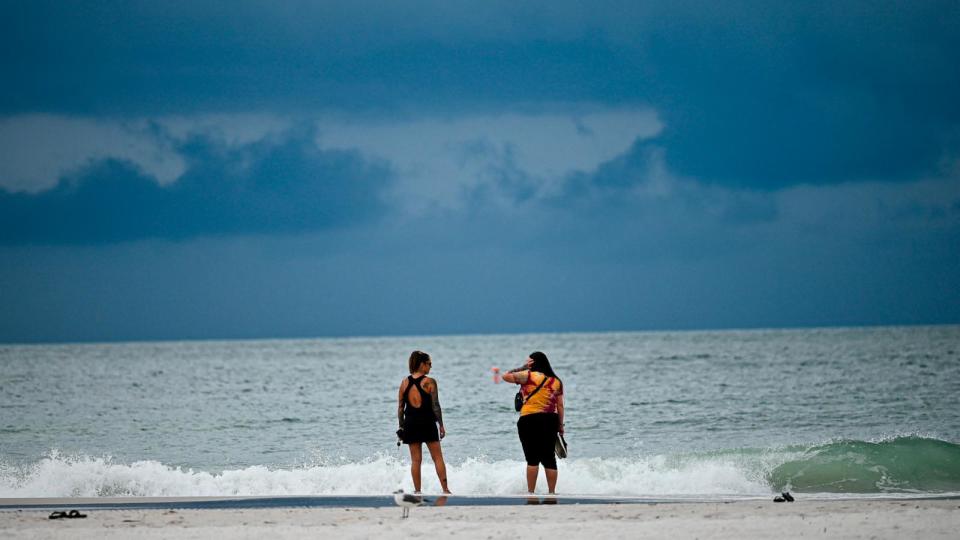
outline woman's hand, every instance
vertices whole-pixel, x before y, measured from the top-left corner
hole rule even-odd
[[[559,433],[560,435],[564,435],[564,424],[561,423],[559,426]]]
[[[439,428],[439,433],[440,439],[443,439],[444,438],[446,433],[443,425],[440,425]]]

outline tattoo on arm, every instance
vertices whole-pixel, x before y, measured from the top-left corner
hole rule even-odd
[[[503,375],[503,379],[504,381],[516,384],[522,384],[527,382],[529,372],[524,369],[519,370],[512,370]]]
[[[404,384],[401,384],[398,399],[398,408],[397,413],[399,426],[403,427],[404,419],[404,391]]]
[[[430,386],[430,392],[432,399],[432,408],[436,418],[436,420],[439,424],[439,425],[443,426],[442,413],[438,395],[438,386],[434,380]]]

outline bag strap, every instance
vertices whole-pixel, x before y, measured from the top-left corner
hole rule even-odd
[[[543,375],[544,379],[539,384],[534,391],[529,394],[524,400],[524,404],[525,403],[535,395],[544,385],[550,377]]]

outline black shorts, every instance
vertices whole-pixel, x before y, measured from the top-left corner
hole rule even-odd
[[[557,470],[555,447],[559,425],[559,415],[555,413],[537,413],[528,415],[521,416],[517,422],[519,436],[527,464],[531,466],[543,465],[545,469]]]

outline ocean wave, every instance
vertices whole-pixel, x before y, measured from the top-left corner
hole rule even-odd
[[[769,483],[776,489],[791,489],[802,492],[847,493],[929,493],[952,492],[960,489],[960,445],[936,439],[910,436],[877,441],[842,440],[806,448],[795,457],[780,464],[768,473]]]
[[[883,441],[834,441],[825,444],[768,449],[745,449],[627,458],[577,458],[560,461],[560,489],[564,494],[651,497],[757,497],[787,489],[802,493],[884,494],[889,493],[946,493],[960,491],[960,444],[920,437],[899,437]],[[411,489],[407,461],[383,454],[358,462],[320,462],[292,468],[251,467],[213,472],[166,465],[156,461],[118,462],[108,457],[66,456],[53,452],[29,465],[13,466],[0,463],[0,497],[213,496],[354,495],[380,495],[401,486]],[[524,462],[508,460],[494,461],[479,457],[447,465],[451,488],[460,495],[512,495],[525,493]],[[423,473],[425,491],[440,491],[430,460],[425,460]]]

